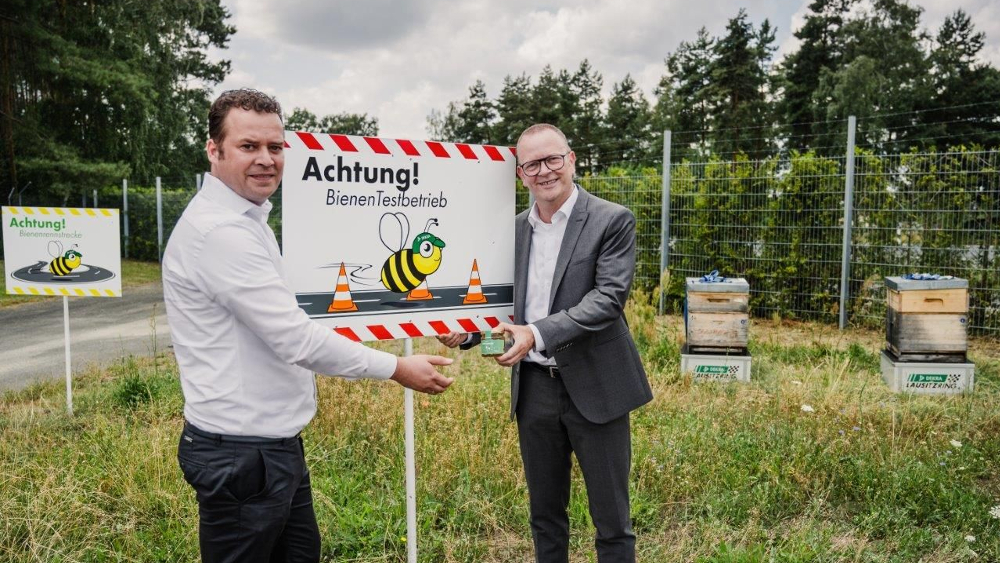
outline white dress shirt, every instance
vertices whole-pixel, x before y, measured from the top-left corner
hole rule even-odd
[[[285,279],[280,250],[266,221],[273,204],[256,205],[240,196],[216,178],[207,174],[201,191],[191,200],[170,236],[162,262],[164,298],[185,401],[184,418],[202,430],[219,434],[281,438],[295,436],[312,419],[317,408],[314,372],[380,379],[390,378],[396,367],[396,357],[351,341],[310,319],[299,306]]]
[[[555,359],[544,356],[541,352],[545,350],[545,344],[539,332],[533,323],[550,315],[549,307],[552,285],[556,263],[569,219],[579,195],[578,189],[575,185],[571,195],[553,215],[549,224],[542,221],[538,213],[537,202],[532,205],[527,219],[532,229],[525,299],[524,320],[532,331],[535,339],[535,347],[526,355],[525,360],[543,365],[556,365]]]

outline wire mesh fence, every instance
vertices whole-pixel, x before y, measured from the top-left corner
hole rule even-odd
[[[836,322],[839,314],[844,236],[846,158],[795,154],[759,160],[688,162],[671,165],[668,258],[668,272],[663,286],[667,308],[679,312],[683,301],[684,279],[717,269],[725,275],[745,277],[751,284],[751,305],[755,315]],[[850,323],[881,327],[886,315],[884,277],[926,271],[968,279],[970,291],[969,328],[980,334],[1000,335],[1000,181],[997,151],[955,149],[949,152],[880,155],[860,153],[856,157],[846,305]],[[647,176],[621,188],[641,198],[648,193],[646,183],[659,179]],[[638,217],[641,212],[652,216],[647,231],[650,241],[660,237],[655,209],[634,209]],[[648,288],[655,280],[637,274],[636,284]]]
[[[877,325],[885,318],[886,295],[883,283],[884,276],[916,271],[946,274],[967,279],[969,283],[969,324],[972,329],[1000,335],[1000,162],[999,151],[958,150],[941,153],[916,153],[879,156],[868,154],[859,155],[856,160],[851,272],[852,297],[850,311],[852,322]]]

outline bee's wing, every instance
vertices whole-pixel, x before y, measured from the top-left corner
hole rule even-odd
[[[63,255],[63,247],[62,242],[57,240],[53,240],[48,243],[48,252],[54,259]]]
[[[403,248],[405,241],[408,237],[409,225],[408,219],[406,215],[402,213],[384,213],[380,220],[379,229],[380,240],[385,247],[391,251],[395,252]],[[395,238],[397,232],[399,236],[398,243]]]

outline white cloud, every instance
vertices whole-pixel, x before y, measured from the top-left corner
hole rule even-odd
[[[604,0],[530,2],[526,0],[447,2],[443,0],[375,0],[366,3],[326,2],[319,0],[290,0],[278,5],[248,0],[224,0],[238,29],[228,50],[218,54],[233,61],[233,72],[220,87],[253,86],[277,95],[284,108],[305,107],[320,115],[345,111],[367,113],[379,119],[381,135],[405,138],[424,138],[427,115],[434,109],[443,110],[449,101],[462,100],[475,79],[483,80],[491,97],[499,93],[504,75],[526,73],[535,78],[545,65],[574,71],[585,57],[603,76],[606,93],[627,74],[631,74],[649,98],[664,71],[663,59],[683,41],[691,41],[703,25],[715,36],[722,33],[728,19],[735,16],[739,6],[724,0],[704,0],[696,4],[679,0],[637,0],[627,3]],[[955,7],[963,6],[987,35],[990,60],[1000,61],[1000,7],[988,0],[923,0],[928,10],[923,24],[934,30]],[[778,58],[795,47],[789,31],[803,22],[809,0],[752,0],[743,3],[755,26],[767,17],[777,29]]]

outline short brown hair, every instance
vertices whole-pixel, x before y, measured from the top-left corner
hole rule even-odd
[[[280,105],[276,99],[264,93],[254,89],[244,88],[246,89],[229,90],[222,93],[212,104],[209,111],[209,136],[219,146],[225,138],[224,121],[230,110],[235,107],[248,111],[276,114],[283,122]]]
[[[568,149],[570,149],[568,141],[564,133],[556,126],[546,123],[537,123],[526,128],[519,136],[515,146],[519,146],[522,139],[527,136],[545,131],[552,131],[558,135],[563,141]]]

